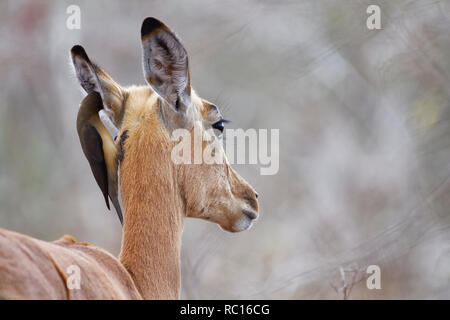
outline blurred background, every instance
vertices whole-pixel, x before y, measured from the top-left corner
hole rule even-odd
[[[217,1],[23,1],[1,0],[0,9],[0,226],[46,240],[54,240],[66,234],[99,245],[116,255],[120,252],[121,228],[115,212],[108,212],[80,146],[75,127],[78,106],[84,95],[71,70],[69,51],[74,44],[83,44],[91,58],[123,85],[144,83],[141,67],[140,26],[145,17],[153,16],[165,22],[178,34],[189,53],[193,86],[201,96],[216,103],[234,128],[280,129],[280,171],[274,176],[260,176],[258,165],[235,165],[236,170],[253,185],[260,195],[260,219],[251,230],[238,234],[225,233],[215,225],[204,221],[187,219],[183,236],[182,261],[182,299],[248,298],[291,299],[411,299],[450,298],[450,32],[450,1],[423,0],[369,1],[265,1],[247,0]],[[366,267],[377,264],[381,270],[381,290],[368,290],[366,286]],[[381,6],[381,30],[368,30],[366,9],[371,3]],[[81,30],[68,30],[66,8],[73,3],[81,8]]]

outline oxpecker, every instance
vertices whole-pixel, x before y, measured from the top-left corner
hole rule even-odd
[[[123,218],[120,205],[118,198],[118,165],[117,150],[112,137],[101,120],[98,112],[103,109],[103,103],[100,95],[97,91],[92,91],[82,100],[77,117],[77,129],[82,149],[90,165],[94,177],[104,196],[107,207],[110,211],[109,198],[114,206],[118,215],[120,222],[123,223]]]

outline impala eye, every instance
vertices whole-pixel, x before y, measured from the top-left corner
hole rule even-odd
[[[229,122],[228,120],[222,119],[212,125],[212,128],[217,130],[221,133],[223,133],[225,125],[225,123]]]

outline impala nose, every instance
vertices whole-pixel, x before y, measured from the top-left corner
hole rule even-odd
[[[251,211],[257,212],[258,210],[258,202],[257,197],[258,199],[258,194],[251,189],[247,189],[244,194],[243,197],[244,200],[250,208],[248,209]]]

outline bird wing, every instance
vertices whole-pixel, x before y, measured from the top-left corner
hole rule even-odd
[[[82,128],[80,134],[80,142],[81,142],[83,151],[90,165],[91,169],[96,181],[102,192],[104,196],[107,208],[110,209],[108,197],[108,179],[107,168],[105,159],[103,151],[103,144],[102,139],[95,127],[90,124],[85,124]]]

